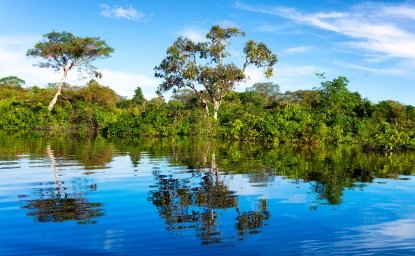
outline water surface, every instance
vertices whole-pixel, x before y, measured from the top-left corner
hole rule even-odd
[[[119,141],[109,142],[101,138],[82,138],[44,134],[28,134],[22,135],[0,132],[0,255],[72,255],[76,254],[111,255],[319,255],[393,254],[415,255],[415,153],[375,154],[362,153],[358,148],[325,148],[313,149],[223,142],[198,139],[160,141],[154,140]]]

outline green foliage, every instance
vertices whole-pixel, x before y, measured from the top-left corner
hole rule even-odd
[[[25,81],[15,76],[0,78],[0,129],[31,130],[77,130],[85,134],[98,133],[110,138],[127,137],[131,138],[201,136],[208,138],[218,137],[229,140],[252,141],[306,145],[360,144],[365,150],[386,151],[415,150],[415,107],[388,100],[375,104],[363,98],[356,92],[350,92],[348,88],[349,80],[342,76],[327,81],[323,72],[315,75],[324,80],[318,89],[280,93],[277,83],[256,83],[242,92],[234,92],[234,85],[246,79],[245,70],[250,65],[261,69],[266,77],[271,77],[278,58],[264,43],[248,40],[243,47],[244,59],[239,67],[229,59],[228,46],[233,38],[246,35],[238,28],[213,26],[203,42],[194,42],[187,38],[179,37],[167,50],[166,56],[155,69],[155,76],[162,79],[157,91],[159,97],[145,100],[141,87],[137,87],[131,100],[118,95],[111,89],[91,79],[83,88],[66,84],[64,80],[70,70],[86,71],[96,77],[102,77],[91,64],[96,60],[109,57],[114,50],[98,37],[79,37],[67,32],[51,32],[43,36],[43,40],[27,51],[27,56],[43,58],[38,67],[64,71],[60,83],[51,83],[45,88],[34,87],[23,88]],[[167,103],[160,93],[173,90],[172,98]],[[209,117],[212,108],[214,119]],[[54,97],[52,101],[48,104],[48,99]],[[240,154],[235,151],[235,159]],[[198,108],[199,103],[204,109]]]
[[[276,137],[277,137],[280,142],[289,142],[300,143],[304,142],[309,139],[309,129],[311,129],[312,122],[312,118],[311,114],[304,109],[301,105],[295,104],[291,104],[272,112],[269,116],[268,114],[264,124],[264,129],[263,136],[269,140],[271,140]]]
[[[171,100],[174,101],[178,101],[182,103],[186,108],[194,108],[196,107],[198,103],[198,99],[197,96],[193,90],[184,88],[185,89],[176,90],[174,94],[172,95]]]
[[[142,94],[142,89],[139,87],[138,86],[134,92],[135,92],[135,93],[131,101],[133,105],[141,105],[145,104],[146,100],[144,97],[143,92]]]
[[[382,151],[387,152],[407,150],[415,150],[415,108],[392,101],[383,101],[378,104],[374,104],[355,93],[348,90],[348,80],[342,76],[330,81],[325,81],[319,89],[302,91],[279,93],[277,85],[269,83],[253,85],[244,92],[228,92],[217,121],[203,114],[204,110],[198,107],[199,99],[195,90],[182,88],[176,91],[167,103],[162,96],[146,101],[139,86],[131,100],[119,96],[111,89],[101,85],[94,80],[89,81],[86,86],[80,87],[66,84],[62,86],[63,96],[57,103],[53,111],[49,112],[47,107],[48,100],[54,93],[54,88],[0,86],[0,129],[23,130],[50,130],[54,131],[75,130],[84,134],[100,134],[108,138],[171,138],[199,136],[209,140],[216,138],[232,141],[259,141],[263,143],[297,145],[316,147],[325,145],[356,144],[362,146],[364,151]],[[340,192],[334,187],[319,192],[333,194]],[[231,152],[233,159],[238,159],[242,153],[237,150]],[[322,189],[316,185],[317,190]],[[337,202],[333,197],[332,202]]]
[[[87,103],[100,105],[101,106],[108,108],[114,108],[116,105],[118,99],[118,95],[111,89],[108,87],[103,86],[94,80],[92,80],[87,83],[86,87],[83,87],[77,90],[76,95],[78,97],[83,101]]]
[[[61,70],[63,68],[68,68],[68,70],[75,68],[81,70],[84,68],[93,69],[91,64],[94,60],[108,57],[113,51],[112,47],[107,46],[106,42],[97,37],[87,37],[83,38],[75,36],[71,33],[63,31],[64,32],[57,32],[53,31],[45,35],[43,40],[35,44],[34,48],[27,50],[27,56],[32,57],[40,57],[44,59],[44,62],[39,62],[38,66],[42,68],[52,68],[57,71]]]
[[[406,114],[407,115],[405,106],[395,101],[388,100],[386,101],[382,101],[378,104],[377,105],[375,111],[375,119],[379,121],[384,121],[398,125],[399,124],[404,124],[407,118]]]
[[[262,94],[255,91],[247,91],[245,92],[239,93],[239,95],[240,103],[246,106],[247,105],[258,108],[263,108],[268,101],[268,99],[262,95]]]
[[[189,39],[179,37],[167,51],[167,56],[159,65],[155,67],[155,76],[164,79],[157,91],[164,92],[172,89],[177,90],[184,88],[188,88],[194,91],[206,113],[209,115],[209,107],[207,101],[213,105],[214,118],[217,119],[218,110],[225,96],[231,93],[236,83],[244,81],[246,77],[244,71],[248,65],[253,65],[259,68],[264,68],[264,74],[268,77],[272,76],[273,68],[277,61],[277,57],[271,51],[264,43],[257,43],[250,39],[246,44],[244,49],[245,57],[245,62],[242,68],[237,67],[234,63],[225,63],[223,59],[231,55],[226,51],[230,38],[246,35],[236,27],[224,28],[214,25],[206,36],[207,41],[196,43]]]
[[[244,70],[247,65],[253,65],[259,68],[264,68],[264,73],[267,78],[271,77],[273,74],[273,67],[278,61],[277,55],[273,54],[269,48],[262,42],[258,43],[253,40],[249,40],[245,45],[244,49],[243,49],[246,57],[246,61],[244,65]]]
[[[102,74],[96,71],[96,67],[92,66],[92,62],[98,59],[109,57],[113,50],[112,48],[107,45],[105,41],[101,40],[97,37],[84,37],[86,38],[77,37],[70,33],[66,32],[57,32],[53,31],[43,36],[43,40],[35,44],[34,48],[28,50],[26,55],[29,57],[39,57],[44,60],[36,65],[42,68],[52,68],[56,71],[62,70],[63,72],[61,80],[58,85],[58,89],[54,97],[47,108],[51,111],[52,110],[62,92],[62,87],[64,84],[64,80],[71,69],[76,69],[80,72],[87,72],[96,77],[101,78]]]
[[[252,87],[247,88],[246,91],[253,91],[258,92],[261,96],[269,98],[276,98],[279,94],[280,88],[279,90],[279,85],[276,84],[271,82],[267,82],[265,83],[256,83],[252,85]]]
[[[394,151],[399,150],[415,150],[415,131],[412,129],[408,129],[402,126],[391,124],[384,121],[376,124],[366,124],[366,129],[362,129],[361,136],[362,144],[366,150]]]
[[[0,79],[0,86],[7,86],[18,87],[22,87],[25,83],[25,81],[16,76],[8,76]]]

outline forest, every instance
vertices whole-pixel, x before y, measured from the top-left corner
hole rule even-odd
[[[222,28],[214,25],[206,37],[207,41],[198,43],[185,38],[178,38],[168,50],[166,58],[155,69],[155,76],[162,79],[155,98],[145,100],[141,88],[137,87],[131,99],[119,95],[112,89],[99,83],[100,73],[91,65],[96,59],[109,57],[113,50],[103,41],[95,37],[79,38],[67,32],[51,32],[27,52],[27,56],[41,58],[45,61],[38,64],[39,68],[52,68],[63,73],[60,83],[51,83],[47,86],[25,86],[25,80],[12,75],[0,79],[0,130],[49,130],[53,132],[75,131],[81,134],[99,134],[107,138],[158,138],[182,136],[204,136],[230,141],[255,142],[314,146],[323,145],[352,144],[361,145],[365,151],[395,151],[415,149],[415,107],[390,100],[374,103],[364,98],[357,92],[352,92],[348,89],[349,81],[343,75],[329,80],[322,74],[317,74],[321,79],[321,85],[315,85],[314,89],[281,92],[278,85],[271,82],[255,83],[242,92],[234,90],[236,84],[246,79],[244,71],[247,66],[251,65],[262,69],[266,77],[272,76],[274,66],[279,60],[264,43],[248,40],[244,46],[245,62],[240,68],[225,59],[229,54],[225,51],[230,39],[246,35],[237,28]],[[83,86],[72,85],[65,82],[65,76],[73,69],[85,71],[93,77]],[[165,99],[162,93],[170,90],[174,91],[170,99]]]
[[[244,92],[232,92],[227,95],[216,120],[212,116],[208,116],[200,106],[196,95],[190,90],[178,90],[168,102],[161,96],[149,100],[145,99],[139,86],[135,91],[134,97],[130,99],[117,95],[113,90],[92,80],[82,87],[64,84],[62,97],[52,111],[48,111],[48,103],[55,93],[55,85],[46,88],[34,87],[25,88],[18,84],[0,84],[0,128],[6,130],[49,130],[57,132],[70,131],[77,131],[84,134],[98,133],[109,138],[120,137],[137,138],[152,137],[156,138],[180,136],[208,136],[225,140],[256,141],[271,143],[289,143],[305,145],[338,144],[360,144],[367,150],[393,151],[415,149],[415,107],[390,100],[380,102],[375,104],[363,98],[356,92],[350,92],[347,88],[348,80],[341,76],[330,81],[323,81],[318,89],[279,93],[278,85],[271,83],[263,83],[255,84]]]

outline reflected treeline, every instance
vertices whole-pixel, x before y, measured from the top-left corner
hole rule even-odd
[[[7,161],[16,160],[23,156],[30,158],[46,158],[48,144],[59,163],[73,161],[81,165],[85,169],[105,168],[115,155],[128,155],[131,159],[132,166],[139,166],[143,154],[155,160],[165,159],[173,166],[185,166],[189,171],[183,176],[155,172],[156,183],[150,193],[150,199],[157,207],[171,229],[189,226],[196,228],[205,241],[213,241],[219,238],[214,216],[220,211],[231,208],[238,212],[237,199],[234,193],[228,189],[221,179],[224,173],[236,173],[244,175],[253,186],[267,186],[278,176],[286,177],[295,182],[307,182],[315,196],[317,204],[341,204],[344,189],[362,189],[367,182],[371,182],[376,178],[398,178],[402,175],[413,175],[415,171],[415,152],[406,152],[387,154],[363,153],[359,147],[313,148],[298,148],[288,145],[278,146],[233,142],[225,142],[203,138],[195,139],[191,138],[162,140],[108,141],[100,137],[82,137],[64,134],[59,135],[46,132],[17,134],[0,131],[0,160]],[[76,217],[76,205],[89,207],[87,200],[55,202],[54,199],[65,199],[61,191],[61,196],[49,194],[44,190],[42,199],[53,200],[42,203],[31,202],[29,208],[46,204],[72,208]],[[255,228],[255,224],[244,224],[244,221],[267,220],[266,212],[259,207],[254,213],[239,212],[236,226],[248,230],[240,234],[252,232]],[[73,197],[71,192],[65,197],[74,199],[80,197]],[[221,171],[215,172],[212,167]]]
[[[264,225],[264,221],[268,221],[270,217],[270,213],[267,209],[267,203],[265,199],[261,199],[258,203],[258,210],[254,211],[242,212],[242,213],[238,211],[237,224],[236,223],[237,226],[238,234],[242,236],[247,234],[247,233],[251,234],[258,233],[260,228]]]
[[[22,208],[27,210],[27,215],[32,217],[34,221],[43,222],[59,222],[73,220],[80,224],[92,224],[96,223],[96,218],[100,217],[104,215],[103,204],[98,202],[90,202],[87,195],[97,189],[97,184],[90,178],[73,178],[61,180],[61,176],[60,172],[67,167],[81,165],[83,170],[89,170],[106,168],[107,164],[112,161],[115,149],[103,139],[94,137],[87,137],[81,138],[72,134],[65,134],[58,136],[52,136],[48,132],[24,133],[8,133],[0,130],[0,161],[7,161],[14,160],[24,157],[29,159],[33,159],[32,165],[39,166],[43,168],[50,168],[50,177],[55,181],[47,182],[40,182],[32,184],[33,188],[29,194],[19,196],[23,204]],[[89,174],[89,172],[84,172],[84,174]]]
[[[401,152],[390,154],[365,153],[358,147],[337,147],[301,148],[288,145],[276,146],[234,142],[235,143],[198,139],[184,139],[180,140],[151,140],[131,142],[116,143],[117,150],[130,152],[131,156],[138,156],[132,161],[138,163],[140,154],[144,152],[154,158],[167,157],[172,166],[185,166],[191,170],[205,167],[211,160],[212,155],[216,156],[216,164],[223,173],[236,173],[245,175],[254,186],[266,186],[277,176],[287,177],[295,182],[308,182],[312,192],[316,194],[317,203],[340,204],[342,201],[343,191],[347,189],[362,188],[367,182],[371,182],[376,178],[388,178],[397,179],[402,175],[413,175],[415,171],[415,152]]]
[[[185,166],[191,170],[203,168],[212,162],[212,155],[216,156],[215,163],[222,172],[244,174],[254,186],[265,186],[274,180],[275,176],[283,176],[299,182],[309,182],[312,190],[316,195],[316,199],[331,204],[337,204],[341,203],[343,191],[348,188],[360,187],[367,182],[372,182],[374,178],[397,178],[401,175],[412,175],[415,171],[415,152],[405,152],[390,154],[363,153],[358,147],[316,148],[297,148],[287,145],[283,146],[265,145],[249,143],[225,142],[201,138],[197,139],[188,138],[184,139],[157,140],[115,141],[110,142],[100,137],[80,137],[76,135],[51,135],[47,132],[18,134],[0,131],[0,160],[17,160],[22,154],[32,158],[45,157],[48,143],[53,149],[57,159],[75,161],[87,170],[105,167],[111,161],[116,151],[118,155],[129,155],[133,166],[138,166],[143,152],[150,157],[156,159],[165,158],[174,166]]]
[[[0,131],[0,161],[6,161],[17,160],[23,155],[32,159],[46,157],[48,144],[52,148],[57,159],[61,161],[74,161],[82,166],[86,170],[90,170],[106,168],[106,165],[111,162],[115,151],[115,147],[104,139],[100,137],[81,137],[76,134],[65,133],[59,134],[53,134],[47,131],[29,132],[23,132],[19,133],[13,132]]]
[[[235,194],[235,192],[230,190],[216,170],[199,169],[185,174],[180,174],[170,173],[166,175],[159,170],[154,171],[156,183],[151,189],[149,193],[149,199],[157,208],[160,215],[165,221],[168,230],[176,231],[186,229],[194,229],[196,232],[196,236],[200,238],[203,244],[226,243],[226,239],[234,237],[236,235],[231,233],[232,229],[221,227],[224,221],[218,221],[226,213],[231,214],[234,221],[237,235],[241,236],[258,233],[265,221],[269,220],[270,214],[267,209],[265,200],[260,200],[258,204],[260,205],[258,211],[240,211],[238,204],[238,198]]]

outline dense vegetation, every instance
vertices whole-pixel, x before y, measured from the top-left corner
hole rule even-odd
[[[135,91],[135,96],[131,99],[120,97],[111,89],[101,85],[94,80],[89,81],[86,86],[80,87],[63,84],[62,95],[52,111],[48,111],[48,103],[55,93],[55,85],[46,88],[33,87],[23,88],[24,80],[13,77],[0,84],[0,129],[15,130],[39,130],[46,129],[54,131],[73,130],[83,133],[99,133],[108,138],[130,137],[128,138],[190,136],[201,135],[229,140],[248,141],[258,141],[270,143],[289,143],[307,145],[354,144],[362,145],[365,150],[374,150],[387,151],[415,149],[415,107],[388,100],[375,104],[363,98],[356,92],[350,92],[347,87],[348,80],[341,76],[332,80],[323,81],[318,89],[280,93],[277,85],[270,83],[255,84],[244,92],[231,92],[226,96],[216,121],[212,116],[207,116],[194,92],[190,90],[178,90],[168,102],[159,97],[148,100],[144,98],[140,88]]]
[[[249,65],[262,69],[266,77],[270,77],[278,58],[264,43],[248,40],[243,50],[245,61],[241,68],[225,59],[229,54],[226,50],[230,39],[246,34],[235,27],[223,28],[214,25],[202,43],[179,37],[167,51],[167,56],[155,70],[155,76],[163,79],[157,90],[159,96],[148,101],[143,96],[141,88],[137,88],[132,99],[123,98],[107,87],[92,79],[83,87],[71,86],[63,81],[70,70],[86,71],[99,78],[101,74],[92,66],[92,62],[98,59],[109,57],[113,50],[101,39],[94,37],[77,37],[67,32],[52,32],[44,35],[44,39],[27,52],[27,56],[43,58],[38,67],[52,68],[63,73],[59,84],[50,84],[49,88],[30,87],[24,88],[25,81],[15,76],[0,78],[0,129],[21,130],[76,130],[82,133],[99,133],[106,137],[165,137],[201,135],[229,140],[258,141],[277,144],[288,143],[314,146],[329,144],[360,144],[367,150],[391,151],[415,149],[415,108],[392,101],[385,101],[375,104],[348,90],[348,80],[343,76],[322,82],[318,89],[280,93],[278,85],[271,83],[255,84],[244,92],[233,91],[235,84],[246,79],[245,68]],[[173,89],[174,95],[167,103],[161,93]],[[318,75],[325,80],[324,75]]]

